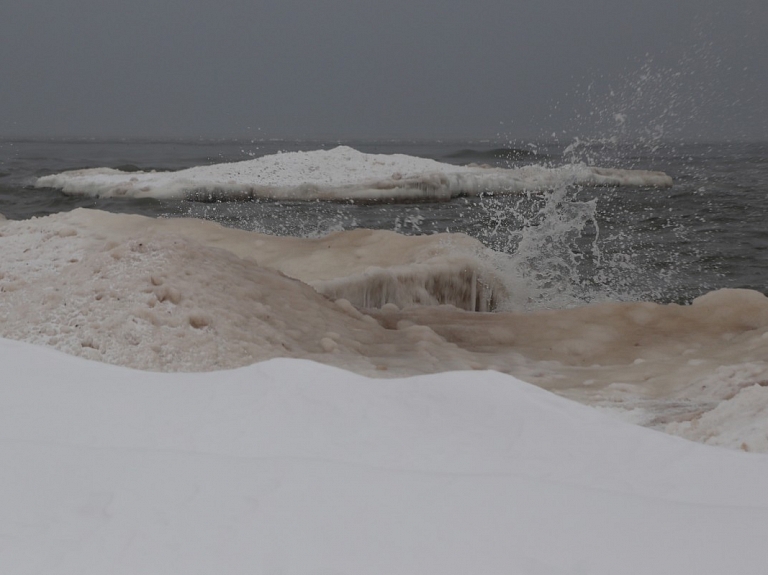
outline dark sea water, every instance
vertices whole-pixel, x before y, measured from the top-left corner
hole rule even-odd
[[[542,294],[567,293],[582,302],[597,299],[636,299],[683,303],[715,288],[747,288],[768,292],[768,147],[766,143],[627,145],[599,144],[568,146],[556,144],[514,145],[491,142],[384,142],[346,141],[342,143],[367,153],[402,153],[457,164],[477,163],[508,167],[536,164],[557,166],[574,160],[600,166],[660,170],[672,176],[675,184],[670,189],[602,188],[576,189],[474,198],[458,198],[446,203],[376,204],[259,201],[206,203],[181,200],[70,197],[51,189],[34,189],[31,184],[40,176],[76,168],[111,167],[126,170],[175,170],[200,165],[245,160],[273,153],[335,147],[341,142],[251,141],[194,141],[172,142],[128,141],[0,141],[0,212],[9,219],[25,219],[83,207],[160,217],[192,217],[216,220],[225,225],[280,235],[315,236],[338,230],[361,227],[393,230],[408,234],[462,231],[515,258],[516,265],[546,287]]]

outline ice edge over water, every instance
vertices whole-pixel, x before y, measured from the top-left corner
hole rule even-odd
[[[673,179],[661,172],[602,168],[576,164],[552,168],[535,165],[512,169],[473,166],[458,166],[406,155],[365,154],[344,145],[330,150],[283,153],[240,162],[195,167],[175,172],[125,172],[109,168],[96,168],[70,171],[42,177],[35,182],[35,187],[60,189],[64,194],[104,197],[156,198],[160,199],[183,198],[202,200],[244,200],[258,198],[304,201],[322,200],[331,201],[353,200],[371,202],[402,201],[440,201],[462,196],[474,196],[486,193],[510,193],[551,189],[569,185],[670,187]]]

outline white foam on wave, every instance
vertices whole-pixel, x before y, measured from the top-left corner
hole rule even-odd
[[[510,193],[551,189],[571,185],[604,186],[647,186],[666,187],[672,184],[671,178],[660,172],[612,169],[575,164],[554,168],[535,166],[511,169],[470,166],[457,166],[405,155],[366,154],[345,146],[340,146],[330,150],[283,153],[240,162],[195,167],[175,172],[124,172],[107,167],[70,171],[38,178],[35,187],[61,189],[65,194],[107,197],[197,198],[202,199],[241,200],[255,198],[268,198],[280,200],[438,201],[460,196],[472,196],[487,193]]]
[[[0,336],[46,345],[86,358],[149,370],[200,371],[238,367],[274,357],[308,358],[369,375],[393,377],[462,369],[492,369],[505,372],[582,402],[627,414],[638,423],[737,449],[762,450],[768,448],[759,436],[761,412],[741,410],[748,390],[768,380],[768,298],[748,290],[725,290],[705,295],[689,306],[642,303],[605,303],[569,309],[529,312],[477,313],[478,306],[480,285],[491,286],[484,296],[504,297],[505,291],[493,287],[498,279],[477,254],[480,244],[464,235],[407,237],[385,232],[354,231],[316,239],[274,238],[198,220],[163,220],[89,210],[77,210],[38,219],[0,222]],[[713,410],[736,398],[724,419]]]

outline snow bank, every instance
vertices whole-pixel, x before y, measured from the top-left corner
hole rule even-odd
[[[370,376],[391,377],[458,370],[489,369],[505,372],[575,400],[600,407],[647,426],[738,449],[765,450],[763,411],[748,409],[739,394],[768,380],[768,297],[748,290],[724,290],[705,295],[689,306],[636,303],[609,303],[553,311],[479,313],[467,310],[488,309],[504,292],[502,281],[477,253],[478,243],[463,235],[413,237],[361,230],[316,239],[274,238],[195,220],[162,220],[88,210],[78,210],[38,219],[0,224],[0,336],[54,347],[93,360],[157,371],[206,371],[239,367],[276,357],[307,358]]]
[[[380,363],[376,358],[406,357],[420,351],[425,370],[470,368],[474,364],[466,359],[451,360],[445,351],[430,355],[431,348],[442,348],[446,343],[425,327],[397,332],[385,329],[351,305],[451,304],[476,309],[487,309],[504,288],[474,253],[483,246],[465,235],[449,235],[409,238],[386,232],[345,232],[317,240],[273,237],[221,227],[217,224],[193,220],[163,220],[87,210],[77,210],[38,219],[4,223],[0,228],[0,250],[4,255],[0,283],[0,335],[47,345],[84,357],[143,369],[196,371],[237,367],[275,356],[329,358],[331,362],[368,373],[392,368],[401,373],[396,361]]]
[[[736,390],[726,395],[726,399],[715,403],[715,407],[688,420],[668,424],[664,431],[706,444],[750,451],[768,453],[768,379],[764,379],[765,371],[762,366],[756,366],[752,374],[743,366],[726,366],[718,369],[708,380],[716,386],[719,382],[737,379]]]
[[[385,327],[409,325],[426,328],[493,369],[504,371],[580,402],[601,407],[633,422],[712,444],[751,451],[768,451],[765,421],[764,392],[749,388],[765,386],[768,376],[768,297],[751,290],[719,290],[696,299],[691,306],[661,305],[648,302],[596,304],[570,309],[518,313],[470,314],[456,310],[429,308],[369,311]],[[749,408],[747,398],[756,403]]]
[[[768,457],[710,448],[620,422],[499,373],[467,372],[374,381],[346,372],[301,360],[276,360],[231,371],[202,374],[156,374],[94,363],[30,345],[0,339],[0,407],[0,454],[5,464],[0,475],[0,565],[9,573],[103,574],[108,573],[450,573],[632,573],[763,574],[768,555],[764,542],[768,517]]]
[[[201,166],[174,172],[125,172],[108,168],[76,170],[42,177],[35,182],[36,187],[61,189],[65,194],[110,197],[191,198],[201,200],[242,200],[256,198],[269,198],[281,200],[435,201],[459,196],[541,190],[571,185],[604,186],[649,186],[666,187],[672,184],[671,177],[659,172],[597,168],[581,164],[550,168],[539,166],[510,169],[452,165],[405,155],[364,154],[348,147],[341,146],[330,150],[283,153],[240,162]]]

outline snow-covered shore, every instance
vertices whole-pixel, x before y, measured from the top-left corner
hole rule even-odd
[[[28,343],[0,340],[0,449],[4,463],[0,477],[0,571],[11,573],[103,574],[140,573],[536,573],[645,574],[650,573],[763,574],[768,557],[764,542],[768,520],[768,456],[739,453],[700,445],[616,420],[508,376],[491,371],[442,373],[407,379],[375,380],[304,360],[277,359],[230,371],[166,374],[137,371],[78,358]]]

